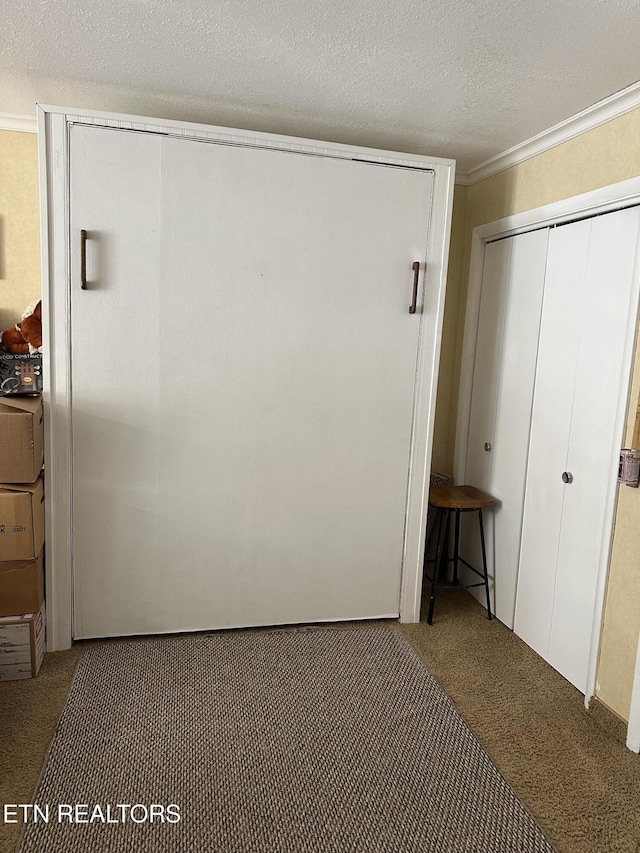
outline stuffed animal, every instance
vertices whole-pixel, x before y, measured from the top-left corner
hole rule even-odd
[[[42,342],[41,307],[41,302],[39,301],[28,307],[24,313],[20,322],[2,332],[1,338],[3,347],[7,352],[21,354],[41,352]]]

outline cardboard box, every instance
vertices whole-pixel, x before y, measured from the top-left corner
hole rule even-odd
[[[38,612],[18,616],[0,617],[0,681],[7,681],[32,678],[37,675],[44,657],[45,649],[46,618],[44,602]]]
[[[33,483],[0,485],[0,561],[30,560],[35,559],[41,551],[44,541],[44,488],[42,475]]]
[[[38,612],[44,600],[44,578],[43,551],[36,560],[8,561],[0,562],[0,617],[32,612]]]
[[[24,354],[15,354],[0,351],[0,395],[25,394],[32,394],[42,391],[42,353]]]
[[[44,440],[42,400],[40,396],[34,397],[5,396],[0,398],[0,483],[23,483],[35,481],[40,474],[43,464],[43,452]]]

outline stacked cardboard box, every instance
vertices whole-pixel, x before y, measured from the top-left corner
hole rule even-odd
[[[37,673],[44,655],[45,622],[43,553],[44,549],[44,489],[42,469],[43,461],[43,413],[41,397],[1,396],[0,401],[0,681],[34,677]]]
[[[6,681],[32,678],[37,675],[45,653],[45,606],[44,600],[38,613],[25,614],[13,617],[0,617],[0,681]]]

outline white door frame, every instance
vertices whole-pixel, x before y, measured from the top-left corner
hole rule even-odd
[[[456,482],[461,483],[465,480],[472,388],[485,248],[486,243],[496,239],[589,216],[610,212],[621,208],[640,203],[640,177],[631,179],[476,227],[472,234],[471,256],[461,368],[455,450],[454,475]],[[599,655],[608,571],[617,498],[617,478],[612,476],[607,493],[601,553],[599,559],[596,599],[593,617],[585,702],[586,708],[595,694],[597,669]],[[631,302],[636,308],[629,313],[626,329],[620,331],[625,334],[624,359],[629,368],[621,377],[615,424],[615,441],[611,448],[611,470],[617,472],[619,450],[622,444],[627,417],[637,322],[637,308],[640,291],[640,261],[637,257]]]
[[[627,733],[626,744],[629,749],[636,753],[640,753],[640,637],[639,639],[634,674],[634,678]]]
[[[43,394],[46,424],[45,443],[46,467],[46,521],[47,646],[50,651],[68,648],[72,645],[72,619],[71,408],[69,214],[69,166],[68,127],[72,122],[138,131],[167,134],[232,145],[250,146],[433,170],[434,182],[426,261],[417,318],[420,325],[420,348],[417,366],[406,513],[402,577],[399,609],[401,622],[419,622],[424,541],[428,503],[428,491],[453,196],[455,161],[451,160],[219,127],[135,116],[38,105],[43,311],[43,340],[46,356],[43,377]],[[408,263],[407,305],[409,309],[412,270]]]

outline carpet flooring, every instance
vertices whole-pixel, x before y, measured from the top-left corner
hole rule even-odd
[[[625,749],[626,725],[597,703],[585,711],[582,695],[497,620],[486,621],[484,611],[468,593],[443,591],[438,598],[433,627],[422,624],[401,626],[402,631],[455,704],[457,709],[560,853],[640,853],[640,757]],[[0,684],[0,803],[31,803],[45,755],[66,699],[79,656],[88,644],[76,644],[71,651],[48,654],[37,679]],[[15,853],[20,825],[0,822],[0,853]]]
[[[381,628],[334,629],[306,628],[102,643],[88,648],[83,655],[34,800],[41,808],[41,820],[26,823],[21,853],[148,851],[198,850],[225,853],[466,853],[552,853],[552,846],[477,741],[452,704],[400,631]],[[61,815],[59,804],[87,803],[79,815],[67,807]]]

